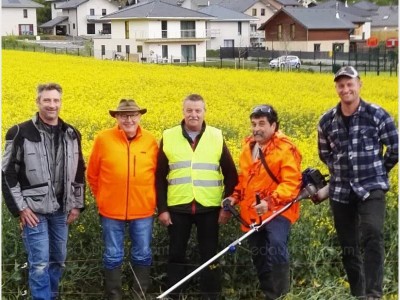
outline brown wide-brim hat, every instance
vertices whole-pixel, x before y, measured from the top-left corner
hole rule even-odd
[[[122,99],[119,103],[118,108],[117,106],[116,110],[109,110],[110,115],[115,118],[115,115],[118,113],[134,112],[138,112],[142,114],[144,114],[148,111],[147,110],[146,108],[141,108],[137,105],[135,101],[131,99]]]

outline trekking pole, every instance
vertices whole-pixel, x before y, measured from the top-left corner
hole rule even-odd
[[[241,237],[234,241],[228,246],[200,266],[167,290],[155,299],[161,299],[166,296],[186,281],[191,278],[228,251],[233,248],[237,245],[240,245],[242,241],[252,234],[260,229],[266,224],[279,215],[291,207],[292,205],[301,199],[297,198],[291,202],[290,202],[280,209],[276,211],[262,222],[262,223],[258,225],[250,224],[251,229]]]

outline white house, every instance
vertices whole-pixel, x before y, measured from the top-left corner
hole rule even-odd
[[[119,4],[117,0],[74,0],[66,1],[50,0],[52,3],[52,20],[41,25],[40,27],[55,34],[77,36],[92,36],[102,34],[111,34],[111,24],[100,19],[104,16],[118,10]]]
[[[108,15],[101,19],[110,21],[112,32],[110,37],[105,36],[94,38],[94,55],[98,58],[108,58],[123,57],[133,61],[163,62],[192,61],[202,61],[206,56],[206,42],[209,38],[206,28],[206,22],[215,18],[214,17],[203,13],[167,3],[159,0],[155,0],[130,6]]]
[[[206,23],[210,38],[207,42],[207,49],[218,49],[221,47],[250,47],[250,21],[256,21],[257,18],[217,5],[211,5],[198,10],[201,12],[216,17],[216,20],[211,20]]]
[[[40,4],[30,0],[2,0],[1,23],[2,32],[2,36],[13,35],[37,35],[37,20],[36,9],[44,7],[44,6]]]

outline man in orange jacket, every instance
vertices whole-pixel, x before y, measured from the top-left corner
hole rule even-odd
[[[117,126],[100,132],[95,139],[88,165],[87,176],[91,190],[96,200],[102,223],[104,248],[103,261],[105,272],[105,285],[106,299],[118,300],[122,298],[121,269],[124,256],[124,236],[126,224],[128,225],[129,235],[132,243],[130,259],[134,273],[134,291],[139,297],[143,297],[150,282],[150,267],[152,263],[152,254],[150,246],[152,235],[153,216],[155,211],[156,202],[155,197],[155,172],[158,147],[155,137],[139,125],[140,119],[147,109],[139,107],[134,100],[128,100],[122,99],[116,110],[108,111],[112,117],[116,118]]]
[[[230,199],[232,205],[239,203],[241,218],[249,224],[261,222],[272,214],[297,197],[301,186],[301,155],[294,144],[279,130],[278,114],[271,105],[260,105],[254,108],[250,116],[253,135],[245,139],[239,161],[240,170],[239,181]],[[299,206],[297,202],[283,213],[273,219],[260,230],[249,236],[249,244],[251,248],[253,263],[256,268],[260,283],[260,287],[264,293],[267,299],[275,299],[287,293],[289,289],[289,255],[287,246],[291,224],[299,218]],[[242,231],[247,231],[250,229],[242,224]]]

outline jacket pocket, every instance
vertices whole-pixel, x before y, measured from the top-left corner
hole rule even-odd
[[[45,184],[40,184],[34,185],[27,187],[22,188],[22,194],[24,198],[29,198],[33,201],[38,202],[42,201],[48,193],[49,188],[47,183],[43,183]]]
[[[22,190],[22,194],[24,199],[28,205],[29,208],[36,212],[41,213],[48,213],[53,211],[49,208],[48,197],[49,188],[47,183],[44,184],[41,184],[27,187],[23,189]]]

